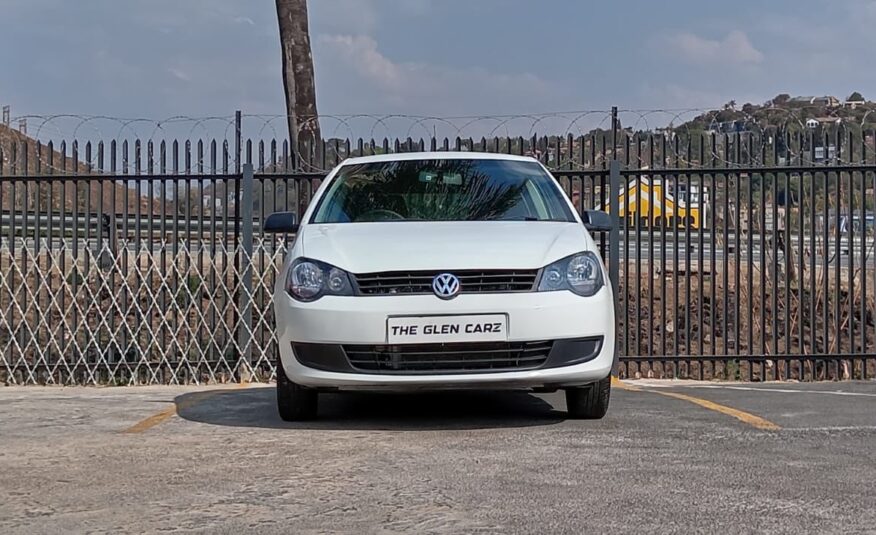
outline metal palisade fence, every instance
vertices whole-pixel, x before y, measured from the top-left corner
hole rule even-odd
[[[597,238],[611,268],[618,305],[621,376],[744,379],[867,379],[876,375],[876,149],[873,132],[832,129],[754,129],[692,131],[622,128],[615,111],[606,129],[547,136],[357,140],[334,137],[311,146],[272,140],[244,140],[239,113],[230,139],[175,141],[155,138],[44,142],[0,126],[0,380],[8,384],[135,384],[272,380],[276,350],[270,297],[285,250],[285,239],[260,233],[260,222],[274,210],[304,211],[326,171],[347,157],[392,152],[434,150],[484,151],[533,155],[550,167],[579,210],[600,208],[617,216],[617,231]]]

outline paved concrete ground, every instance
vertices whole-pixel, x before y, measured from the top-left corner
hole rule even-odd
[[[289,533],[327,532],[570,533],[612,532],[721,533],[775,532],[876,533],[876,383],[780,384],[759,385],[637,381],[614,389],[610,415],[600,422],[566,421],[562,395],[482,394],[324,396],[318,423],[284,424],[275,413],[273,388],[0,388],[0,533],[122,532]]]

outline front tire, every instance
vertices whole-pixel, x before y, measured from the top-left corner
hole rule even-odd
[[[565,390],[568,416],[572,419],[586,419],[593,420],[603,418],[606,414],[609,406],[611,383],[611,375],[604,379],[592,384],[581,387],[573,387]]]
[[[303,387],[289,380],[283,367],[282,362],[279,358],[277,364],[277,403],[279,414],[282,420],[289,422],[311,420],[316,417],[318,404],[318,394],[316,390]]]

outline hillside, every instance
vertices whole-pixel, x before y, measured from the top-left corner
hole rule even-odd
[[[0,122],[0,175],[3,179],[0,191],[0,207],[5,210],[12,208],[16,210],[34,210],[38,207],[44,211],[49,199],[51,183],[51,202],[53,210],[60,210],[62,201],[65,210],[71,211],[76,203],[82,212],[89,206],[95,212],[99,208],[104,212],[114,211],[121,214],[126,204],[129,211],[134,212],[139,201],[141,211],[148,211],[150,202],[147,196],[138,195],[136,190],[114,181],[88,181],[88,185],[83,181],[66,180],[63,184],[55,179],[39,181],[10,180],[10,177],[28,175],[72,176],[89,173],[89,166],[81,161],[75,167],[68,150],[66,165],[61,166],[64,158],[60,151],[55,150],[50,153],[45,145],[39,148],[37,141],[5,125]],[[16,190],[13,197],[13,182]],[[157,200],[152,202],[157,209]]]
[[[740,106],[734,101],[729,102],[720,110],[705,112],[691,120],[679,125],[671,125],[676,131],[729,133],[740,132],[774,132],[780,130],[791,134],[804,131],[827,132],[836,132],[840,124],[845,132],[859,135],[863,132],[876,131],[876,102],[866,101],[857,91],[844,100],[831,96],[809,97],[792,97],[787,94],[781,94],[761,105],[747,103]]]

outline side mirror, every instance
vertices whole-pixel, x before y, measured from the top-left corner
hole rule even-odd
[[[294,233],[298,231],[299,227],[296,214],[292,212],[276,212],[267,217],[263,224],[263,233]]]
[[[582,216],[584,226],[588,231],[595,232],[608,232],[612,230],[613,226],[613,222],[610,215],[602,211],[590,210],[592,211],[585,211]]]

